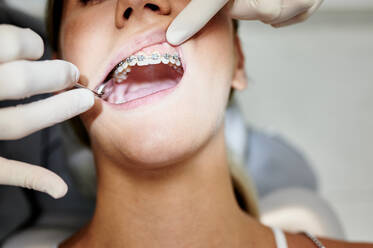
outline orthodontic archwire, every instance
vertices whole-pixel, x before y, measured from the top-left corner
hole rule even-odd
[[[181,66],[180,58],[178,54],[172,55],[168,53],[162,55],[158,52],[154,52],[154,53],[148,56],[143,54],[133,55],[119,63],[114,72],[114,77],[116,77],[123,73],[125,77],[119,80],[119,82],[126,78],[126,74],[130,71],[130,67],[135,65],[142,66],[161,63],[166,64],[171,63],[171,65],[174,65],[174,69],[176,69],[176,66]],[[74,84],[76,88],[82,88],[87,89],[94,93],[97,97],[102,98],[105,94],[105,89],[108,84],[103,84],[96,90],[92,90],[78,82]]]

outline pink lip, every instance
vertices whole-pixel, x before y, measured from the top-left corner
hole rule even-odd
[[[166,42],[166,30],[161,28],[160,30],[159,28],[144,32],[137,36],[132,37],[129,41],[126,41],[124,45],[120,47],[119,52],[115,52],[112,58],[104,71],[103,75],[100,77],[100,81],[97,83],[95,87],[102,83],[115,66],[121,62],[124,59],[147,47],[165,42]],[[174,47],[178,51],[181,57],[181,61],[184,68],[185,64],[183,58],[182,52],[180,47]],[[185,72],[185,67],[184,70]]]

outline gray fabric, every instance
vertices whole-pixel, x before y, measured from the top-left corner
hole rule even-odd
[[[247,139],[249,142],[249,151],[247,155],[247,169],[251,174],[256,185],[260,197],[263,197],[269,193],[279,189],[291,187],[305,188],[313,191],[317,191],[318,185],[316,176],[309,163],[302,154],[283,139],[279,137],[273,137],[263,133],[252,130],[248,130]]]
[[[36,19],[24,13],[14,9],[8,6],[0,0],[0,24],[11,24],[19,26],[19,27],[30,28],[36,32],[44,38],[45,38],[46,31],[45,26],[43,20]]]
[[[12,187],[1,186],[0,189],[0,241],[5,237],[10,236],[11,232],[21,225],[29,218],[30,214],[30,207],[28,202],[24,196],[22,190],[18,188]]]
[[[303,154],[281,137],[270,135],[246,126],[242,115],[237,105],[234,101],[227,110],[225,122],[225,133],[227,145],[230,150],[236,154],[252,177],[255,183],[260,198],[275,190],[290,187],[298,187],[316,191],[318,182],[315,174],[311,166]]]

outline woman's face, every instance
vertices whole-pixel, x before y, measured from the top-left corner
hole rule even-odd
[[[179,47],[172,47],[166,43],[166,31],[168,26],[181,10],[188,4],[190,0],[95,0],[89,1],[75,0],[65,0],[60,39],[60,57],[77,65],[81,73],[81,80],[94,90],[104,82],[111,86],[106,100],[97,100],[95,106],[81,117],[89,133],[94,151],[99,152],[114,162],[139,167],[153,168],[165,166],[186,159],[204,146],[222,128],[223,118],[230,90],[237,80],[238,71],[242,69],[239,65],[242,58],[237,51],[236,40],[233,34],[232,22],[224,9],[196,36]],[[154,60],[154,65],[141,66],[135,65],[125,78],[123,72],[113,78],[106,75],[121,61],[133,55],[140,54],[150,58],[157,51],[163,60],[168,54],[180,56],[182,65],[174,68]]]

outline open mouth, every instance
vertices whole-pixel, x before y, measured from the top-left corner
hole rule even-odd
[[[100,94],[102,99],[113,104],[122,104],[152,95],[175,87],[182,79],[184,72],[178,50],[166,43],[162,43],[145,48],[126,58],[116,65],[101,85],[96,88],[96,92]]]

